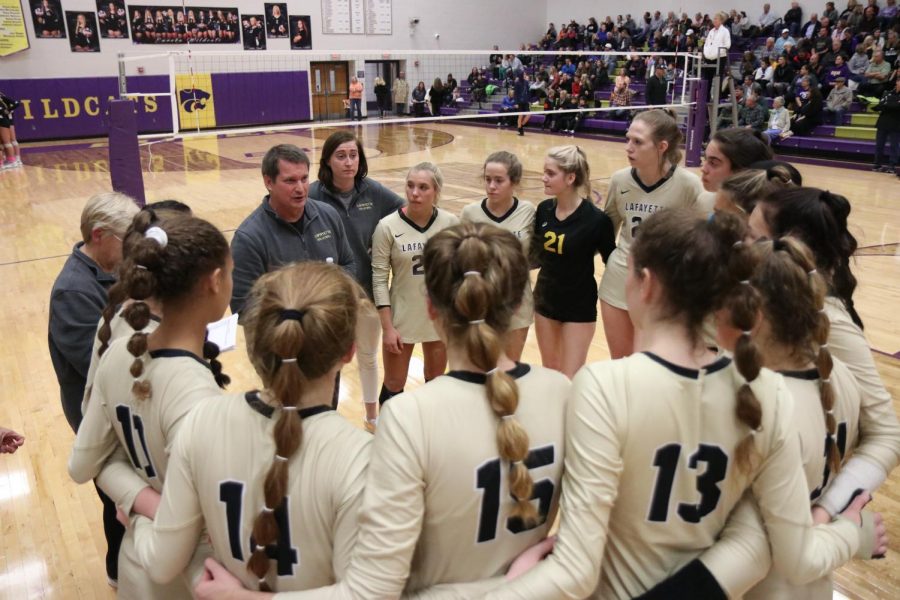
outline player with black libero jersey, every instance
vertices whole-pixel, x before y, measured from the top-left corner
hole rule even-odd
[[[541,267],[534,290],[536,335],[543,365],[561,372],[571,378],[584,363],[596,328],[598,291],[594,275],[594,257],[599,252],[605,263],[615,247],[613,226],[610,218],[590,201],[590,174],[586,156],[576,145],[552,147],[545,158],[543,177],[544,192],[553,196],[537,206],[532,244],[532,264]]]

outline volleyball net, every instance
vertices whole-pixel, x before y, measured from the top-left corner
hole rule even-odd
[[[350,87],[354,76],[363,86],[359,116],[370,122],[380,118],[451,120],[481,120],[511,111],[504,97],[514,88],[516,75],[526,73],[529,78],[529,114],[554,112],[626,119],[629,111],[664,105],[684,114],[693,103],[691,91],[699,80],[700,57],[696,54],[640,52],[495,52],[515,59],[495,65],[489,53],[478,51],[384,51],[315,53],[308,51],[194,51],[190,49],[153,54],[119,55],[119,97],[134,99],[139,105],[139,133],[185,135],[211,129],[270,129],[274,126],[298,127],[337,123],[358,117],[355,110],[351,116]],[[649,81],[657,66],[663,66],[664,93],[656,85],[652,98]],[[616,77],[627,73],[630,78],[627,89],[616,91]],[[141,108],[152,109],[152,118],[141,118]]]

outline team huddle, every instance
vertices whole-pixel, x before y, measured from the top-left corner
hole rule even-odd
[[[178,202],[123,209],[128,218],[105,232],[122,240],[120,261],[96,335],[80,415],[68,472],[79,483],[95,480],[128,524],[118,555],[118,591],[122,598],[360,598],[752,598],[831,597],[831,572],[854,558],[875,559],[888,551],[885,523],[863,507],[900,461],[900,427],[853,308],[850,258],[857,244],[846,228],[851,205],[844,197],[801,185],[789,165],[749,164],[753,134],[724,132],[710,144],[702,179],[679,166],[681,134],[669,112],[650,110],[636,114],[627,134],[628,167],[612,174],[604,206],[592,202],[588,156],[575,145],[550,148],[543,162],[544,200],[536,205],[515,196],[524,168],[514,153],[495,151],[483,163],[484,199],[466,206],[458,216],[439,207],[444,178],[437,164],[421,162],[407,172],[404,199],[370,178],[362,143],[349,131],[334,132],[321,149],[317,183],[310,185],[310,159],[294,145],[275,145],[262,161],[267,196],[227,242],[220,231]],[[229,308],[240,316],[249,357],[263,388],[223,391],[229,381],[205,332]],[[341,371],[355,356],[366,414],[364,432],[335,411]],[[613,360],[585,365],[599,314]],[[425,384],[405,391],[414,345],[422,344]],[[533,323],[542,365],[520,362]],[[594,267],[597,254],[606,265],[598,290]],[[380,346],[385,377],[377,379]]]

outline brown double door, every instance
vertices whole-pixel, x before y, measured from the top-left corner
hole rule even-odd
[[[313,101],[313,119],[318,120],[327,120],[344,119],[346,112],[343,102],[349,98],[349,87],[348,64],[344,62],[311,62],[311,81]]]

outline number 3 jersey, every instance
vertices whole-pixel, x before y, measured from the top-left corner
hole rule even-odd
[[[265,505],[264,482],[277,454],[273,431],[282,411],[262,401],[256,392],[216,397],[201,403],[189,416],[174,445],[164,491],[155,522],[142,517],[135,519],[135,546],[142,563],[157,578],[173,577],[193,554],[203,525],[207,528],[215,557],[250,590],[258,589],[259,580],[246,568],[256,543],[252,536],[253,524]],[[357,515],[361,499],[372,436],[356,427],[328,407],[319,406],[301,410],[291,416],[302,419],[302,440],[299,449],[288,459],[287,494],[273,512],[280,529],[278,541],[265,548],[271,560],[267,580],[275,591],[302,590],[331,584],[344,574],[357,532]]]
[[[331,589],[286,598],[397,598],[404,589],[411,593],[433,585],[469,582],[504,574],[512,559],[545,537],[555,517],[563,460],[565,400],[571,382],[557,371],[518,363],[510,373],[515,379],[520,395],[515,417],[528,434],[529,453],[525,463],[534,482],[532,501],[542,520],[529,530],[509,517],[514,505],[508,486],[509,463],[499,458],[496,433],[501,421],[491,410],[485,393],[485,374],[455,371],[439,377],[414,390],[394,397],[383,408],[372,450],[362,508],[359,513],[359,534],[346,578]]]
[[[383,218],[378,224],[373,235],[372,246],[373,293],[376,308],[391,306],[393,324],[404,343],[436,342],[439,338],[427,314],[424,269],[422,262],[425,243],[440,231],[459,222],[457,216],[435,207],[432,217],[425,227],[420,227],[403,213],[403,208]]]
[[[750,386],[763,409],[761,428],[752,438],[759,459],[747,474],[737,465],[736,448],[750,433],[735,415],[736,392],[743,380],[731,360],[724,356],[700,370],[681,367],[650,353],[639,353],[623,359],[592,364],[581,369],[573,381],[566,431],[567,440],[559,538],[551,556],[488,598],[535,598],[584,597],[611,599],[636,597],[670,576],[715,543],[734,507],[749,487],[759,504],[778,568],[811,581],[851,558],[859,543],[859,527],[842,519],[831,526],[813,528],[806,480],[801,466],[799,437],[793,423],[793,401],[781,376],[764,368]]]

